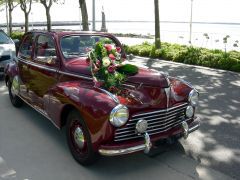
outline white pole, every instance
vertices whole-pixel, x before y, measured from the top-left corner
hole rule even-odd
[[[33,24],[34,21],[33,16],[33,12],[31,12],[32,22],[31,26],[32,24],[32,31],[34,29]]]
[[[95,31],[96,30],[95,23],[95,0],[93,0],[92,3],[92,30]]]
[[[9,36],[9,27],[8,14],[8,9],[7,0],[5,0],[5,4],[6,14],[6,23],[7,33]]]
[[[192,44],[192,23],[193,9],[193,0],[191,0],[191,8],[190,21],[190,31],[189,40],[189,44]]]

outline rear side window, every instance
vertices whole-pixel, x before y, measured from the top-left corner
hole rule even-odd
[[[0,31],[0,44],[6,44],[10,43],[10,38],[2,31]]]
[[[26,36],[23,41],[19,50],[19,55],[21,58],[25,58],[27,59],[31,58],[33,47],[34,36],[31,34],[30,34]]]

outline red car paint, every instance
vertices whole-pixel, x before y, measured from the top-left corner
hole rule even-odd
[[[62,37],[72,35],[92,35],[108,37],[114,41],[118,46],[122,48],[122,57],[126,57],[125,53],[119,41],[114,36],[105,33],[67,32],[30,32],[24,36],[23,41],[29,34],[33,35],[33,42],[30,51],[29,56],[25,57],[18,53],[17,60],[8,65],[6,71],[6,82],[13,79],[17,75],[20,79],[20,94],[21,98],[53,122],[55,126],[60,129],[65,125],[66,115],[69,109],[74,108],[79,111],[87,126],[90,133],[92,144],[96,152],[100,147],[117,149],[121,147],[129,147],[143,143],[143,140],[130,140],[119,142],[114,142],[116,128],[111,125],[109,121],[109,116],[111,111],[117,104],[110,96],[99,89],[95,88],[92,79],[88,64],[85,57],[81,57],[69,59],[64,58],[61,48],[60,42]],[[188,97],[189,93],[193,88],[188,84],[176,78],[164,75],[152,70],[140,68],[138,74],[133,76],[129,77],[124,87],[132,93],[132,98],[117,97],[120,103],[128,107],[130,114],[130,119],[135,114],[155,111],[161,109],[165,109],[173,107],[183,103],[188,103]],[[36,37],[44,33],[53,39],[56,50],[56,61],[54,65],[49,63],[37,61],[35,56],[36,46]],[[176,126],[165,132],[157,134],[151,137],[153,141],[165,138],[182,133],[181,126]],[[194,118],[188,121],[190,128],[194,123]],[[165,88],[169,88],[169,97],[167,97]]]

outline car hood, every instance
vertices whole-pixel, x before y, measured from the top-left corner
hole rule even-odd
[[[15,54],[15,45],[10,43],[11,44],[0,44],[0,56],[9,55],[14,56]]]
[[[123,88],[129,93],[127,96],[118,96],[119,101],[123,104],[133,109],[146,108],[167,108],[167,98],[165,90],[167,88],[169,88],[169,82],[168,77],[164,74],[157,71],[145,68],[139,67],[139,70],[137,74],[128,77],[127,81],[123,84]],[[87,61],[83,60],[77,59],[79,60],[73,60],[66,63],[66,70],[74,73],[83,74],[87,76],[91,76],[91,73],[89,67],[86,62]]]
[[[169,86],[168,81],[168,80],[164,74],[159,72],[155,70],[139,67],[139,69],[138,73],[132,76],[129,76],[126,83],[129,84],[129,83],[134,85],[135,86],[145,85],[150,86],[165,88]],[[86,58],[80,58],[72,60],[71,59],[68,63],[67,61],[65,65],[67,71],[79,74],[82,74],[87,76],[91,76],[91,74],[89,66],[86,61]]]

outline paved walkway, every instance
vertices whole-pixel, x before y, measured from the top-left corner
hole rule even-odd
[[[181,180],[196,179],[210,180],[214,179],[219,180],[225,180],[240,177],[240,144],[239,140],[240,134],[240,118],[239,114],[240,100],[239,92],[240,82],[240,75],[227,72],[169,63],[170,62],[141,59],[136,59],[131,62],[139,63],[158,70],[167,72],[171,75],[181,77],[190,82],[200,91],[201,95],[200,107],[197,113],[202,117],[203,122],[200,130],[191,134],[188,140],[183,140],[175,145],[156,150],[154,157],[149,157],[141,153],[120,157],[103,157],[94,165],[90,167],[83,167],[77,164],[71,156],[66,144],[65,135],[65,131],[59,131],[46,119],[26,105],[19,109],[13,107],[9,101],[8,94],[3,82],[0,81],[0,180],[12,179],[20,179],[38,180],[49,179],[53,180],[98,179],[164,179],[173,180],[177,179]]]
[[[200,106],[197,112],[202,119],[202,125],[199,131],[194,133],[186,142],[183,142],[184,148],[186,152],[201,162],[201,164],[218,170],[233,177],[240,179],[240,110],[240,73],[235,73],[223,70],[219,70],[196,66],[187,65],[160,60],[153,60],[146,58],[142,58],[140,59],[134,59],[132,62],[155,69],[169,73],[170,76],[177,76],[182,78],[187,81],[192,83],[195,88],[200,91]]]

